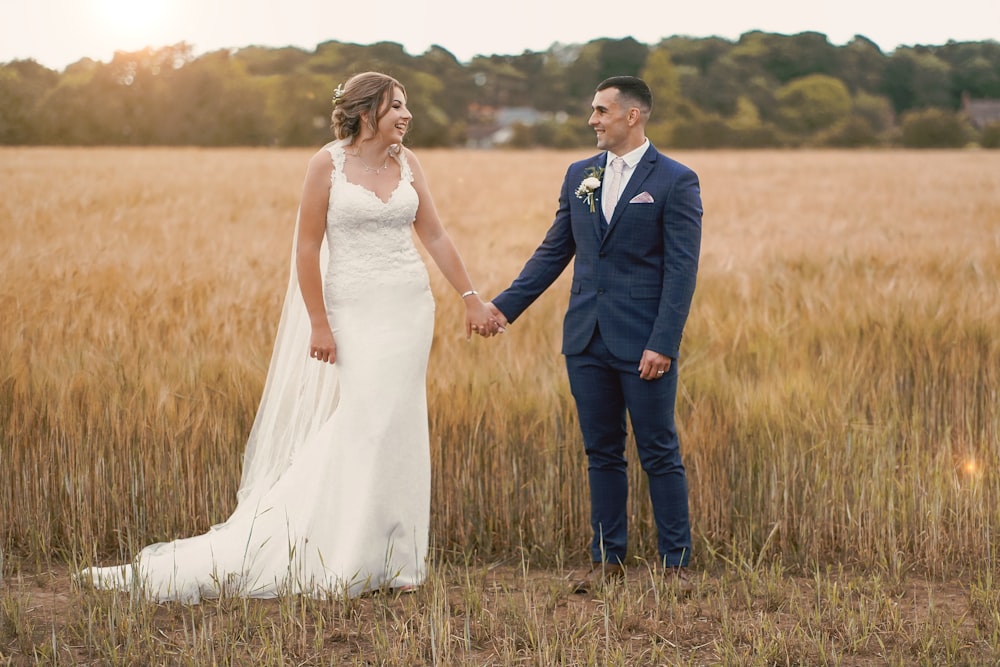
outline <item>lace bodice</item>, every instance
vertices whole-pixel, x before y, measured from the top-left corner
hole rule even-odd
[[[394,155],[400,166],[400,180],[387,201],[383,201],[372,191],[347,179],[343,171],[345,157],[344,144],[338,140],[327,147],[333,163],[326,232],[330,252],[325,281],[328,298],[347,298],[364,295],[373,289],[416,280],[427,281],[426,268],[413,242],[412,226],[419,203],[418,196],[412,185],[413,175],[403,150]]]

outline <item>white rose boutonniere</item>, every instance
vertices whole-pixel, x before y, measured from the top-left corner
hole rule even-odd
[[[585,177],[575,191],[576,196],[581,199],[586,199],[591,213],[595,213],[595,191],[601,187],[601,179],[604,169],[603,167],[589,167],[585,172]]]

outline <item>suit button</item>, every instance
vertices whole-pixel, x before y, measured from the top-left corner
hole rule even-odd
[[[602,259],[606,257],[606,253],[604,252],[600,252],[599,254],[599,258],[603,258]]]
[[[600,294],[604,294],[605,292],[604,288],[598,288],[597,293]]]

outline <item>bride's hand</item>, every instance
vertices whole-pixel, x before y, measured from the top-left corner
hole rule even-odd
[[[478,296],[474,299],[466,299],[466,336],[468,340],[473,332],[485,337],[490,337],[498,333],[504,333],[506,322],[496,317],[487,305]]]
[[[310,357],[318,361],[334,364],[336,360],[336,346],[332,332],[328,327],[324,328],[318,327],[313,329],[311,336],[309,349]]]

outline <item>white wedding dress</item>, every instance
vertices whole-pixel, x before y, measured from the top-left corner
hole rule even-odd
[[[337,360],[333,366],[308,359],[310,327],[295,275],[293,250],[289,285],[262,399],[248,440],[236,509],[229,518],[204,534],[145,547],[130,564],[85,569],[76,578],[102,588],[135,591],[152,599],[197,603],[201,598],[227,596],[270,597],[286,594],[355,596],[370,590],[418,585],[425,579],[429,527],[430,465],[425,376],[434,323],[434,305],[425,265],[413,242],[412,225],[419,201],[404,152],[394,155],[401,165],[401,180],[387,202],[343,176],[344,141],[326,145],[334,165],[323,254],[325,300],[337,347]]]

